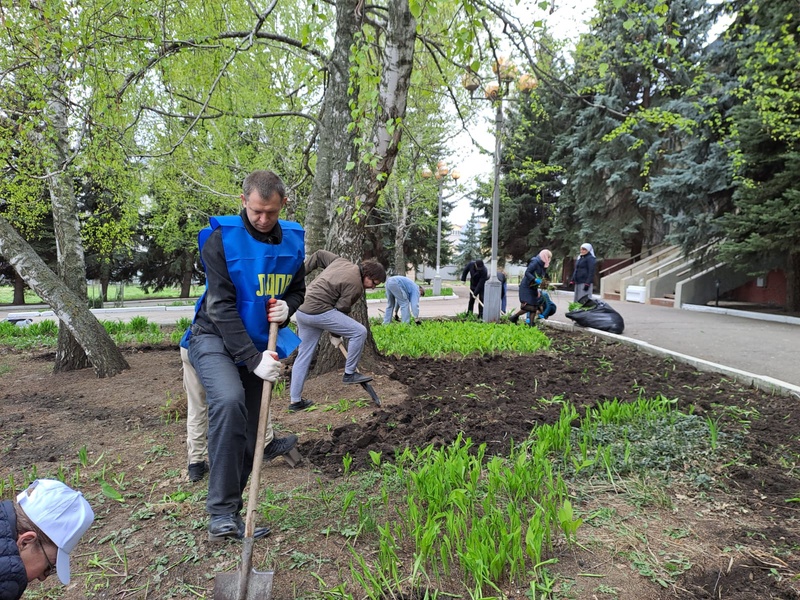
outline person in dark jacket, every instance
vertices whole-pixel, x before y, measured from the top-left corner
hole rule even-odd
[[[280,359],[288,357],[299,343],[299,338],[287,327],[290,317],[303,301],[305,293],[304,232],[299,224],[278,219],[287,201],[284,184],[277,175],[269,171],[254,171],[244,179],[240,214],[210,218],[210,226],[199,233],[198,242],[206,276],[206,290],[197,303],[188,344],[188,357],[205,390],[208,407],[208,435],[209,477],[206,509],[210,516],[208,531],[209,542],[244,537],[244,522],[240,514],[243,507],[242,495],[253,466],[263,385],[264,381],[274,382],[281,373]],[[277,352],[267,351],[270,325],[278,322]],[[252,537],[257,538],[269,534],[269,528],[257,528]]]
[[[41,479],[35,481],[25,490],[18,495],[16,501],[7,500],[0,502],[0,600],[17,600],[22,596],[31,581],[37,580],[43,581],[55,572],[64,586],[70,582],[70,554],[77,545],[81,537],[93,523],[94,513],[83,495],[57,480]]]
[[[590,243],[583,243],[580,248],[580,252],[577,258],[572,278],[574,285],[574,302],[580,302],[585,298],[592,299],[593,285],[595,273],[596,259],[593,247]]]
[[[478,307],[478,318],[482,318],[483,312],[484,290],[486,281],[488,280],[488,272],[483,261],[479,259],[468,263],[464,268],[461,275],[461,281],[465,283],[468,274],[470,278],[470,295],[467,312],[472,315],[476,299],[479,300]]]
[[[552,254],[550,250],[544,249],[530,260],[519,286],[519,295],[521,306],[509,319],[511,322],[516,324],[520,316],[526,312],[535,313],[541,308],[541,297],[539,291],[539,284],[548,279],[547,269],[552,258]]]

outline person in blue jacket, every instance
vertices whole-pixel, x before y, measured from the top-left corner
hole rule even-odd
[[[576,261],[572,279],[574,286],[574,302],[580,302],[585,298],[592,299],[593,286],[595,273],[596,259],[593,247],[590,243],[583,243],[580,248],[579,254]]]
[[[240,214],[210,218],[210,226],[199,233],[198,240],[206,278],[206,290],[197,302],[188,345],[188,357],[206,392],[209,419],[208,434],[209,479],[206,509],[210,516],[208,531],[210,541],[244,537],[244,522],[240,514],[243,507],[242,495],[253,466],[263,381],[275,382],[281,371],[280,358],[288,357],[299,343],[299,338],[287,327],[290,317],[302,303],[305,295],[304,232],[299,224],[278,219],[287,201],[284,185],[278,176],[269,171],[254,171],[244,180]],[[266,351],[272,321],[280,324],[276,353]],[[269,534],[269,528],[257,528],[254,538]]]
[[[420,299],[425,293],[423,286],[418,286],[414,281],[407,277],[403,276],[392,276],[387,279],[385,285],[385,290],[387,301],[386,311],[384,317],[383,324],[389,324],[395,311],[399,308],[400,314],[400,320],[404,323],[410,323],[412,315],[415,321],[419,320]]]
[[[516,324],[520,316],[526,312],[535,313],[539,310],[542,305],[542,298],[539,292],[539,284],[548,279],[547,271],[552,257],[551,250],[544,249],[530,260],[519,286],[520,307],[509,319],[511,322]]]
[[[29,582],[37,580],[43,581],[55,572],[63,585],[70,583],[70,554],[77,545],[81,537],[93,524],[94,514],[89,504],[81,494],[58,480],[40,479],[34,481],[13,500],[0,501],[0,600],[18,600],[26,590]]]

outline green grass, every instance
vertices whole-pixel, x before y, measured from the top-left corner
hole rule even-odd
[[[510,327],[506,325],[486,323],[475,321],[445,321],[423,320],[420,325],[395,323],[387,326],[373,324],[372,333],[379,351],[384,354],[417,358],[424,355],[434,357],[480,355],[506,352],[519,353],[531,353],[550,346],[550,341],[544,333],[537,328],[525,327]]]
[[[125,285],[121,287],[117,284],[111,284],[108,289],[108,302],[115,302],[121,293],[123,301],[131,301],[153,299],[180,299],[180,287],[170,287],[157,292],[145,292],[141,287],[132,285]],[[11,304],[13,300],[13,286],[0,286],[0,304]],[[32,290],[26,289],[24,295],[26,304],[47,304]],[[191,286],[190,298],[196,298],[204,292],[204,286]],[[100,297],[100,286],[89,286],[88,295],[90,299]]]
[[[386,299],[385,288],[382,286],[372,291],[367,291],[366,296],[366,300],[382,299]],[[442,287],[440,296],[453,296],[454,293],[452,288],[448,287]],[[417,285],[421,285],[425,288],[427,297],[432,295],[432,286],[427,285],[418,281],[417,280]]]

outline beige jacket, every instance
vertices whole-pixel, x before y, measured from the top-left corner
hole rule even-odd
[[[363,278],[360,266],[353,263],[326,250],[318,250],[305,260],[305,271],[307,275],[318,268],[324,268],[323,272],[307,286],[304,303],[297,309],[307,314],[317,315],[335,309],[348,315],[353,304],[364,295]]]

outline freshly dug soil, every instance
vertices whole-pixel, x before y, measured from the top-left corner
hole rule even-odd
[[[286,409],[287,397],[275,398],[273,416],[278,434],[297,433],[304,464],[292,470],[279,459],[265,466],[262,482],[271,494],[287,494],[288,511],[300,511],[302,498],[343,477],[343,456],[353,456],[352,469],[371,469],[370,450],[390,460],[397,449],[449,444],[460,433],[487,448],[487,455],[508,453],[512,443],[524,441],[535,426],[557,421],[561,403],[540,401],[562,398],[575,404],[580,412],[605,400],[627,401],[660,395],[676,400],[679,409],[715,419],[721,430],[742,436],[737,452],[746,459],[710,466],[715,482],[711,487],[670,489],[667,502],[639,505],[612,485],[576,493],[576,509],[587,522],[578,532],[579,547],[558,546],[552,572],[561,576],[557,598],[659,598],[751,600],[799,598],[798,456],[799,399],[768,394],[670,360],[659,359],[621,344],[581,333],[546,330],[554,342],[550,351],[528,356],[492,356],[442,360],[385,358],[372,382],[383,403],[377,408],[361,387],[341,384],[341,370],[308,381],[303,395],[317,402],[317,409],[291,415]],[[20,483],[27,475],[56,476],[60,468],[87,495],[99,516],[73,557],[73,581],[61,598],[211,598],[214,571],[235,570],[240,550],[238,543],[210,544],[205,536],[204,481],[193,485],[186,480],[185,405],[177,347],[128,350],[131,369],[113,378],[97,380],[89,370],[53,375],[51,352],[18,353],[0,349],[0,479]],[[333,518],[295,522],[276,511],[274,534],[256,548],[256,563],[266,561],[276,569],[273,599],[312,597],[319,585],[314,572],[332,586],[348,578],[350,555],[342,538],[323,531]],[[684,572],[665,582],[645,568],[668,555],[681,557]],[[123,503],[101,492],[102,476],[125,496]],[[508,582],[507,597],[524,598],[527,584]],[[610,510],[615,516],[602,527],[595,516]],[[53,577],[42,586],[59,587]],[[464,588],[445,590],[467,596]]]

